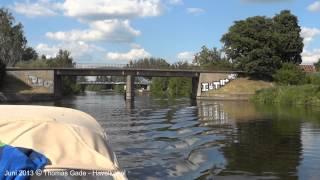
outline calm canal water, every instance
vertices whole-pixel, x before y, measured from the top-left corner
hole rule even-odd
[[[54,103],[54,105],[74,108],[87,112],[96,118],[107,132],[113,148],[117,155],[121,166],[126,169],[129,179],[179,179],[183,180],[192,179],[314,179],[320,179],[320,108],[307,108],[303,107],[295,108],[254,105],[248,102],[222,101],[199,101],[195,104],[188,99],[180,99],[173,101],[157,99],[146,96],[137,96],[134,105],[126,104],[121,95],[111,94],[86,93],[88,94],[65,99]]]

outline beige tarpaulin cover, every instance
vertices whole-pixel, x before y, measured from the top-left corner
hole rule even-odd
[[[46,170],[71,169],[94,170],[104,171],[113,173],[115,179],[125,179],[125,175],[120,170],[115,156],[106,141],[106,134],[94,118],[87,114],[77,110],[65,108],[42,106],[8,105],[0,105],[0,141],[13,146],[29,148],[44,154],[48,158],[50,162],[45,168]]]

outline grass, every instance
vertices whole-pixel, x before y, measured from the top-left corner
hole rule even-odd
[[[288,105],[320,105],[320,85],[316,85],[308,84],[307,85],[289,86],[278,86],[273,88],[261,90],[257,92],[255,96],[253,97],[253,101],[257,102],[268,103],[274,103]]]

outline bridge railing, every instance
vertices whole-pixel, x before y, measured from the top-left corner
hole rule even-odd
[[[127,68],[127,65],[125,64],[75,64],[74,67],[77,68]]]
[[[196,65],[183,66],[167,65],[150,65],[124,64],[75,64],[74,68],[95,69],[100,68],[98,69],[105,68],[110,68],[129,69],[170,69],[175,70],[173,69],[186,70],[215,70],[211,67],[203,67]],[[231,70],[229,69],[222,69],[220,68],[216,70]]]

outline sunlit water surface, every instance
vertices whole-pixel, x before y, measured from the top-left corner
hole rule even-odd
[[[204,101],[192,102],[188,99],[178,99],[174,101],[153,98],[146,96],[136,96],[134,104],[125,103],[122,95],[87,93],[87,94],[65,99],[52,103],[39,103],[46,105],[52,104],[58,106],[70,107],[84,111],[95,117],[107,132],[112,146],[117,155],[120,164],[127,172],[129,179],[179,179],[184,180],[193,179],[320,179],[320,108],[296,107],[287,108],[276,106],[262,106],[243,101]]]

